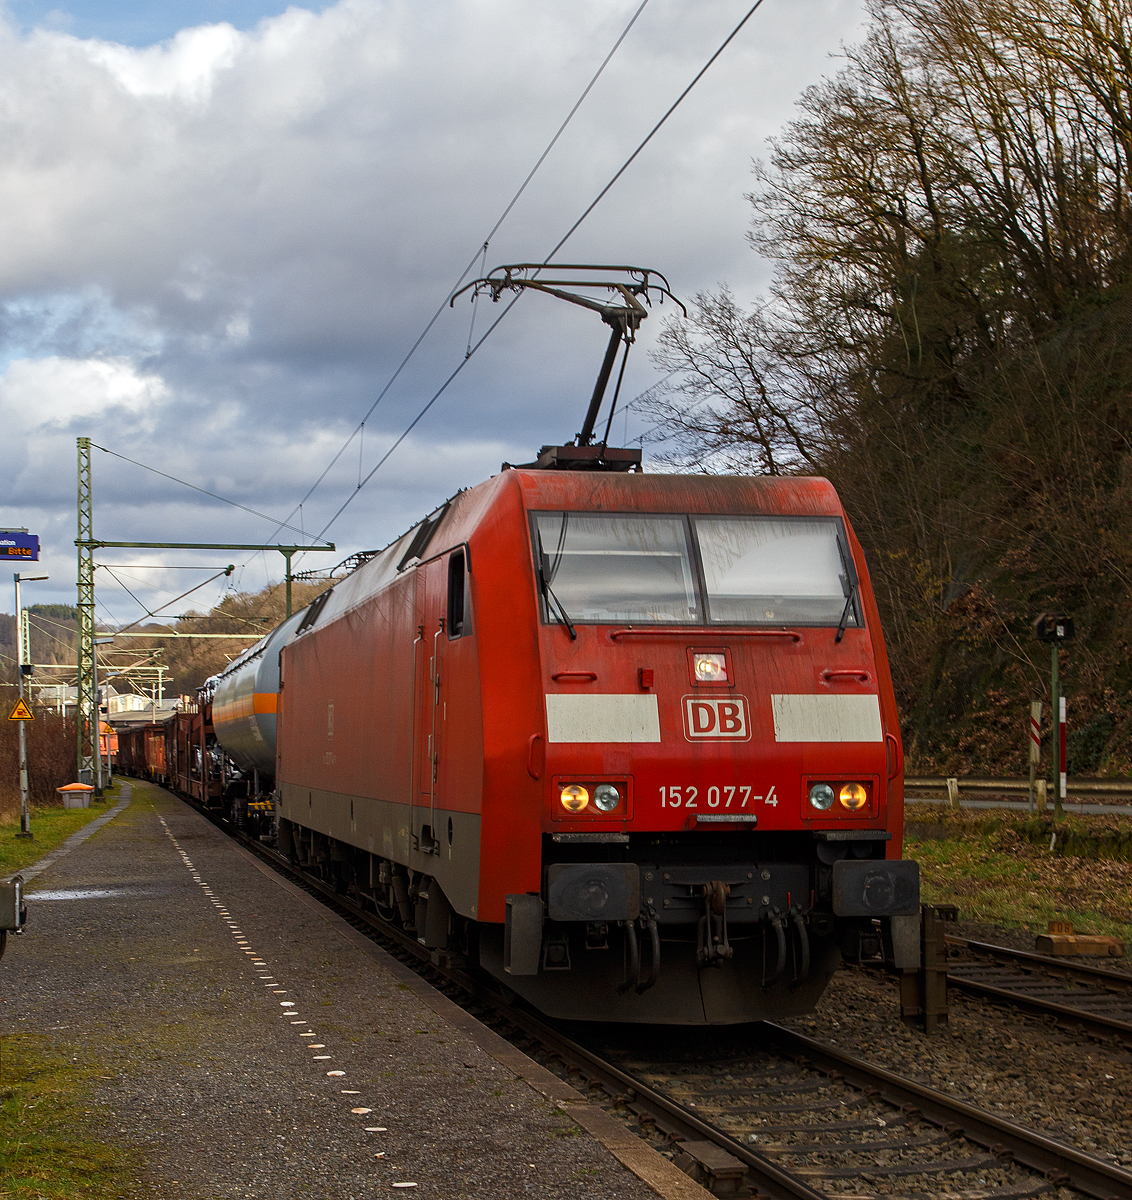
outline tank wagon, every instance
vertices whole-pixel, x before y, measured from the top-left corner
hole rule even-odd
[[[540,1009],[556,1017],[663,1023],[723,1023],[775,1018],[811,1010],[840,960],[885,950],[900,966],[918,910],[917,864],[902,859],[902,759],[896,705],[864,556],[831,483],[817,478],[693,477],[536,468],[510,469],[453,499],[248,651],[216,680],[211,715],[217,739],[259,793],[273,795],[279,849],[442,955],[461,956]]]

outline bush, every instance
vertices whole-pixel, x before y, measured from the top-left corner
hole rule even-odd
[[[59,804],[56,788],[75,781],[76,727],[74,715],[65,717],[39,708],[35,721],[26,723],[30,803],[40,806]],[[18,723],[2,720],[0,724],[0,821],[10,820],[17,816],[19,807]]]

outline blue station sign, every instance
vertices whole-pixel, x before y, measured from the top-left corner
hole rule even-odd
[[[23,532],[7,531],[0,530],[0,561],[39,561],[39,536]]]

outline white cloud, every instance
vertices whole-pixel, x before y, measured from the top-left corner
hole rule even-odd
[[[79,418],[95,421],[144,414],[154,420],[159,406],[169,398],[169,389],[159,375],[141,373],[131,361],[121,358],[75,360],[52,356],[36,360],[20,359],[11,362],[0,381],[0,419],[8,429],[53,430],[72,424]]]
[[[170,42],[140,50],[100,41],[87,42],[85,53],[91,62],[105,67],[110,76],[130,95],[138,97],[172,97],[198,103],[208,98],[217,75],[235,62],[244,40],[230,24],[220,24],[182,30]]]

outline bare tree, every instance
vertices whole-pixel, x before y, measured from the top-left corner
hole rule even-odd
[[[812,398],[793,390],[787,367],[770,342],[771,333],[762,312],[742,313],[726,287],[716,295],[698,293],[691,317],[666,324],[653,358],[678,380],[669,387],[652,391],[636,403],[638,409],[657,421],[657,436],[676,441],[678,449],[670,456],[679,462],[691,452],[700,467],[717,470],[754,471],[775,475],[817,464],[815,441],[821,427],[819,408]]]

